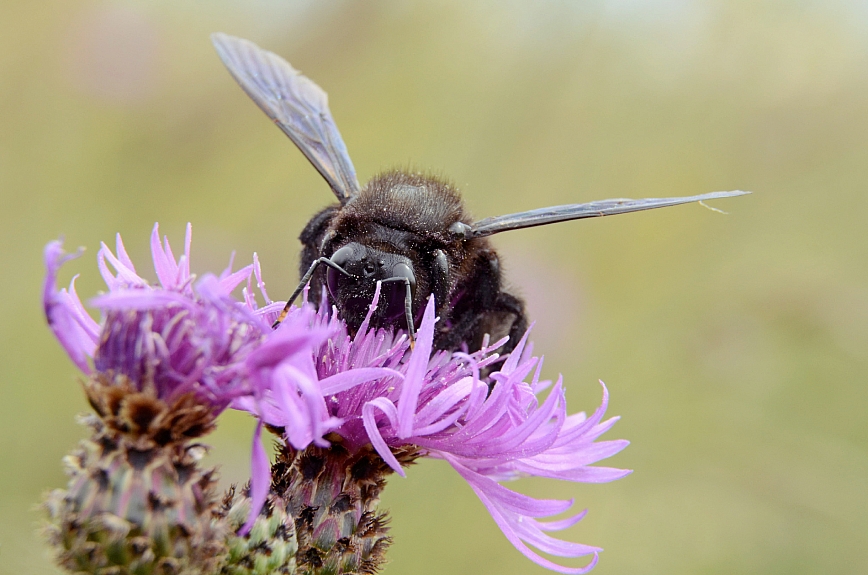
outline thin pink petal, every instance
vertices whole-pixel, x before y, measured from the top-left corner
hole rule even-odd
[[[184,259],[182,275],[183,281],[187,281],[191,276],[190,266],[191,248],[192,228],[192,224],[188,222],[185,232],[185,242]]]
[[[417,406],[417,400],[424,381],[424,377],[431,353],[435,316],[434,296],[429,298],[417,338],[416,346],[411,355],[406,372],[404,383],[402,387],[398,407],[398,437],[405,438],[411,436],[413,431],[414,418]]]
[[[124,246],[120,233],[116,234],[116,248],[117,256],[120,262],[128,269],[134,274],[136,274],[135,267]]]
[[[395,370],[386,368],[356,368],[324,378],[319,381],[320,390],[323,396],[329,396],[352,388],[358,385],[378,379],[389,377],[394,377],[399,381],[405,378],[400,372]]]
[[[73,287],[71,294],[65,290],[58,291],[56,285],[58,271],[65,262],[79,256],[82,252],[70,255],[64,254],[61,241],[53,241],[46,245],[44,252],[46,275],[43,285],[43,304],[45,316],[52,331],[75,365],[86,374],[92,372],[87,359],[93,355],[96,344],[92,321],[84,310]]]
[[[254,266],[250,265],[246,266],[235,272],[221,277],[219,281],[222,289],[226,295],[230,294],[235,288],[250,277]]]
[[[391,402],[384,398],[378,398],[365,404],[362,410],[363,423],[369,437],[374,448],[387,464],[397,473],[401,476],[405,478],[405,473],[400,464],[392,453],[382,436],[376,423],[376,418],[374,410],[377,409],[385,414],[393,427],[398,417],[397,411],[395,407]]]
[[[243,536],[250,532],[267,498],[271,482],[271,476],[269,460],[260,440],[263,423],[260,421],[257,425],[253,436],[251,464],[250,497],[250,509],[247,520],[237,534]]]

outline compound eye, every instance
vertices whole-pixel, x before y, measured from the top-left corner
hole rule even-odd
[[[336,299],[342,285],[349,281],[354,279],[329,266],[326,273],[326,280],[327,288],[331,296]],[[355,253],[353,246],[348,245],[341,248],[334,253],[330,259],[335,264],[346,270],[346,265],[353,257]]]
[[[337,298],[337,294],[339,290],[340,277],[344,275],[329,266],[326,273],[327,284],[327,288],[332,298]]]

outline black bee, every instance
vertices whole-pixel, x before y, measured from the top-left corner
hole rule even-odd
[[[331,303],[337,306],[350,331],[356,332],[368,311],[377,282],[381,282],[381,296],[372,320],[373,325],[406,328],[412,341],[428,296],[433,294],[439,317],[434,347],[453,351],[466,345],[469,351],[479,350],[487,333],[494,340],[509,334],[509,342],[503,351],[510,351],[528,326],[522,299],[504,291],[498,256],[486,237],[504,231],[576,219],[605,216],[743,194],[739,192],[718,192],[689,197],[633,200],[617,199],[552,207],[473,221],[465,210],[459,193],[452,185],[424,175],[393,171],[376,176],[361,188],[348,152],[328,109],[326,92],[279,57],[248,41],[216,33],[211,38],[221,59],[247,94],[298,147],[328,183],[340,203],[326,207],[311,219],[301,234],[300,282],[275,326],[285,317],[290,305],[309,282],[315,295],[325,287]]]

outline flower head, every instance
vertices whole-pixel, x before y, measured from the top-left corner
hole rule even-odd
[[[241,362],[260,342],[269,329],[246,305],[231,298],[232,290],[251,275],[252,264],[232,274],[231,265],[218,277],[208,273],[198,280],[190,271],[191,228],[188,224],[183,255],[176,260],[167,239],[162,244],[156,224],[151,239],[152,258],[159,285],[152,285],[138,274],[118,234],[115,255],[104,243],[97,255],[98,266],[109,291],[91,300],[91,304],[101,311],[102,319],[98,323],[87,313],[75,290],[75,277],[67,289],[56,289],[57,273],[64,262],[75,256],[65,255],[60,241],[51,242],[45,247],[46,276],[43,294],[44,309],[50,327],[74,363],[92,380],[110,388],[121,386],[136,392],[147,392],[157,399],[168,402],[190,395],[216,413],[226,408],[232,399],[248,391]]]
[[[585,511],[555,522],[538,520],[570,509],[572,501],[534,499],[506,488],[499,482],[529,475],[581,482],[607,482],[628,475],[629,471],[590,465],[623,450],[627,441],[596,441],[618,418],[603,420],[609,396],[604,385],[602,405],[589,417],[582,413],[567,415],[562,381],[540,381],[542,360],[533,356],[526,336],[486,381],[480,378],[480,369],[500,360],[494,351],[502,341],[471,354],[432,351],[435,323],[433,298],[428,304],[412,351],[406,337],[387,330],[369,328],[370,314],[353,338],[333,312],[315,312],[310,305],[294,308],[279,328],[245,359],[256,393],[236,400],[232,406],[251,412],[267,424],[282,429],[286,442],[298,451],[310,446],[325,447],[335,441],[351,452],[371,444],[382,459],[400,476],[407,451],[445,460],[468,482],[511,543],[534,562],[562,573],[585,573],[596,564],[599,548],[559,540],[544,533],[568,527],[581,520]],[[260,447],[252,479],[253,516],[266,497],[270,477]],[[529,546],[551,555],[567,557],[595,555],[586,567],[568,568],[545,559]],[[273,304],[257,312],[272,319]]]
[[[235,398],[251,391],[244,361],[270,330],[244,301],[235,301],[229,294],[246,278],[250,281],[252,265],[232,274],[229,268],[218,277],[208,273],[197,280],[190,272],[190,229],[188,225],[183,255],[176,259],[167,240],[162,243],[156,225],[150,241],[158,285],[152,285],[138,274],[118,235],[115,254],[103,243],[96,260],[109,291],[90,301],[102,313],[99,323],[88,314],[75,291],[75,278],[66,289],[57,290],[56,279],[60,266],[69,259],[58,240],[45,247],[46,276],[42,298],[49,325],[72,360],[86,376],[82,385],[97,415],[85,419],[94,433],[65,459],[70,480],[66,490],[56,490],[45,500],[51,521],[47,532],[60,564],[71,571],[94,573],[218,573],[227,558],[227,526],[214,518],[222,504],[216,493],[216,471],[200,467],[203,445],[192,442],[214,428],[217,416]]]

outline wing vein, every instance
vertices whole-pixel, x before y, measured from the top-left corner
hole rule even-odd
[[[580,204],[573,204],[549,207],[511,214],[486,218],[472,224],[468,235],[472,237],[482,237],[506,231],[555,223],[572,220],[615,215],[657,208],[749,194],[750,192],[736,190],[709,193],[695,196],[662,198],[648,198],[636,200],[623,198],[603,200]]]

